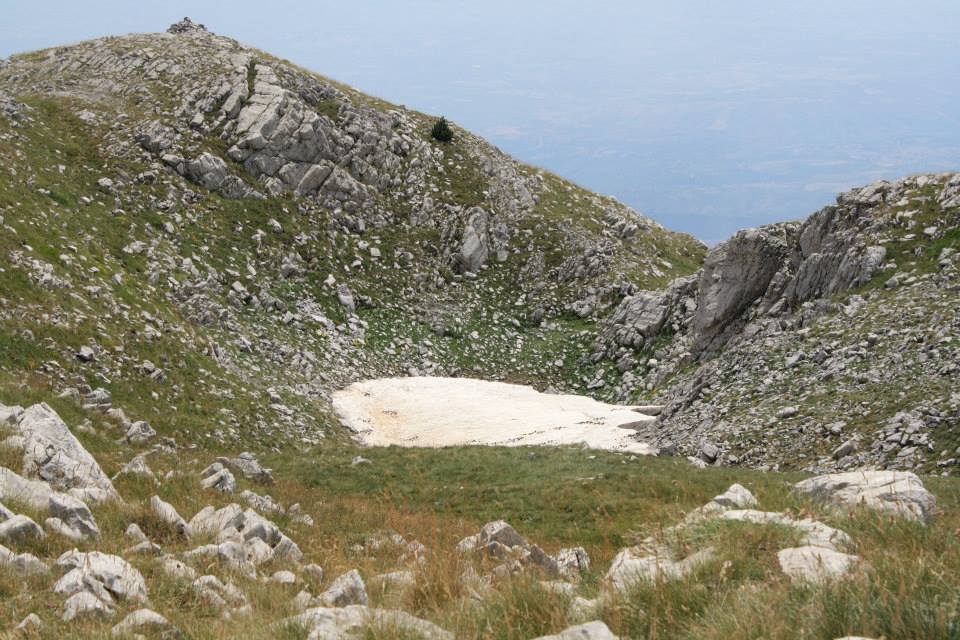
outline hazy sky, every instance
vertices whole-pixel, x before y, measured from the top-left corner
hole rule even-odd
[[[925,171],[960,170],[960,0],[742,0],[593,0],[480,0],[465,2],[356,0],[332,2],[167,0],[155,3],[63,0],[0,0],[0,56],[110,34],[161,30],[186,14],[208,27],[389,100],[452,119],[526,162],[543,166],[596,191],[613,195],[671,227],[714,243],[742,227],[804,216],[832,200],[837,191],[878,179]]]

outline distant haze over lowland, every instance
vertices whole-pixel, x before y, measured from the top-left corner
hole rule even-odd
[[[0,55],[131,31],[158,31],[187,14],[207,27],[389,100],[422,111],[445,115],[526,162],[548,168],[593,190],[613,195],[676,230],[687,231],[712,244],[742,227],[805,216],[848,187],[908,173],[960,169],[960,2],[941,0],[864,0],[789,2],[770,1],[654,3],[619,0],[598,3],[490,0],[457,3],[417,0],[401,3],[362,1],[346,3],[172,1],[148,4],[100,0],[82,3],[40,0],[6,4],[0,31]]]

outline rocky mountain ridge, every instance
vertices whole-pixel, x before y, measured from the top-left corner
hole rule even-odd
[[[664,290],[627,296],[612,315],[594,350],[594,356],[614,360],[628,374],[643,371],[646,377],[632,376],[627,384],[650,391],[666,405],[658,428],[641,433],[662,447],[678,448],[707,462],[802,468],[812,471],[866,467],[917,468],[947,472],[957,463],[960,402],[955,386],[960,365],[960,317],[957,304],[960,287],[960,174],[915,176],[853,190],[804,221],[745,230],[711,250],[698,274],[677,280]],[[622,365],[638,353],[648,353],[655,349],[643,368]],[[619,389],[621,399],[631,397],[628,385]]]

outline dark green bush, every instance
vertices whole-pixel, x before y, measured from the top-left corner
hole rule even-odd
[[[441,142],[450,142],[453,138],[453,132],[447,121],[444,117],[440,117],[433,126],[431,133],[433,138]]]

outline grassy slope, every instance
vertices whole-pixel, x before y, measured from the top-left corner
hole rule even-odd
[[[374,604],[406,609],[455,631],[460,638],[525,639],[569,625],[566,599],[545,594],[530,577],[503,581],[481,604],[461,600],[464,592],[455,579],[464,565],[452,550],[458,540],[492,518],[506,518],[523,534],[552,553],[563,546],[584,544],[595,567],[582,583],[579,594],[590,598],[614,553],[636,536],[655,534],[736,481],[752,489],[765,509],[787,509],[799,515],[813,515],[848,532],[871,569],[850,581],[824,588],[794,587],[778,572],[776,550],[795,543],[794,535],[778,527],[734,524],[704,526],[670,542],[684,554],[712,544],[719,556],[687,580],[645,586],[605,607],[600,614],[616,632],[630,638],[831,638],[850,633],[876,637],[955,638],[960,592],[960,545],[954,532],[960,525],[960,487],[955,480],[927,479],[941,510],[929,528],[866,514],[832,514],[791,498],[788,485],[796,476],[722,469],[694,470],[679,461],[576,449],[518,449],[468,448],[433,450],[391,448],[358,450],[324,446],[299,456],[277,455],[272,461],[278,482],[267,491],[283,505],[299,502],[317,521],[314,529],[295,525],[281,515],[275,521],[301,545],[309,560],[324,565],[327,583],[344,571],[357,567],[366,578],[404,565],[397,550],[359,551],[352,548],[374,533],[391,529],[430,548],[430,561],[417,571],[417,587],[407,592],[370,590]],[[317,594],[325,584],[309,582],[290,587],[270,587],[234,576],[256,610],[254,618],[222,623],[187,590],[166,579],[149,559],[132,560],[147,576],[153,608],[174,619],[195,638],[272,637],[266,622],[293,613],[287,603],[303,587]],[[194,475],[209,460],[185,454],[178,460],[152,458],[155,472],[184,471],[158,488],[138,479],[117,481],[129,505],[95,510],[105,535],[96,548],[115,553],[132,544],[121,536],[128,522],[136,522],[169,553],[190,548],[158,523],[141,504],[155,492],[188,516],[207,504],[227,504],[227,497],[199,490]],[[0,624],[14,623],[32,610],[51,622],[62,599],[49,593],[46,580],[17,581],[5,578],[0,580]],[[32,550],[52,557],[72,546],[51,538]],[[123,456],[108,455],[109,444],[100,443],[104,468],[113,472]],[[46,637],[59,637],[65,629],[51,623]],[[88,624],[79,628],[94,638],[101,626]],[[373,463],[351,465],[358,452]],[[386,629],[369,637],[394,637]],[[265,491],[241,480],[239,486]]]

